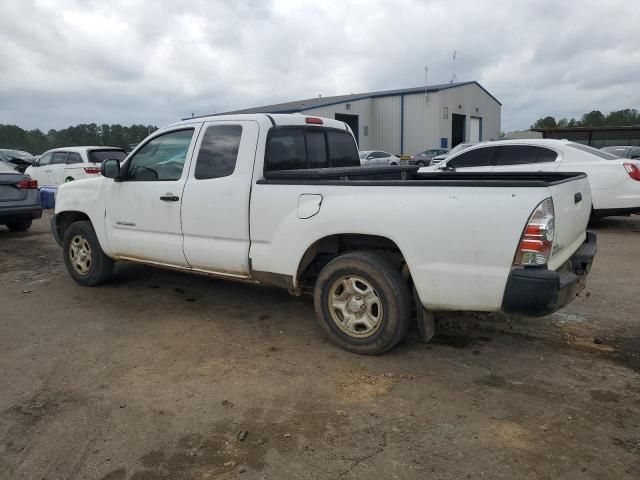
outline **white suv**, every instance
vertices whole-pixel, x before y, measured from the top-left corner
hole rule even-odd
[[[124,160],[126,153],[123,149],[115,147],[84,147],[68,147],[49,150],[39,157],[34,164],[26,169],[25,173],[38,182],[39,186],[57,186],[70,181],[93,177],[100,174],[100,166],[103,160],[112,159]]]

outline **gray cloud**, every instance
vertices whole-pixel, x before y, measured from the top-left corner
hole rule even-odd
[[[82,122],[167,124],[185,116],[316,96],[416,86],[423,84],[424,64],[429,65],[429,83],[447,82],[451,75],[451,52],[458,50],[458,80],[477,80],[503,102],[503,130],[525,128],[542,115],[577,116],[593,108],[607,110],[640,106],[640,3],[628,1],[524,1],[504,2],[395,0],[315,1],[158,1],[0,0],[0,123],[13,123],[28,128],[59,128]]]

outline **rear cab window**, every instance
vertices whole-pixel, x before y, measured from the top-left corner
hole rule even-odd
[[[264,171],[307,169],[317,168],[350,167],[360,166],[360,160],[356,144],[351,134],[345,131],[320,127],[277,127],[271,129],[268,136],[265,160]]]

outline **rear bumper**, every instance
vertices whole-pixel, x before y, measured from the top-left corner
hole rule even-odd
[[[502,309],[505,313],[536,317],[545,316],[567,305],[583,287],[597,250],[597,239],[595,233],[587,232],[587,239],[568,261],[557,271],[535,268],[516,268],[512,270],[507,283]]]
[[[42,215],[42,209],[40,205],[15,206],[16,205],[8,207],[0,207],[0,224],[9,220],[13,221],[17,219],[23,220],[32,219],[39,219]]]

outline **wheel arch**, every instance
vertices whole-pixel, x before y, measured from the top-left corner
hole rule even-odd
[[[70,225],[78,221],[89,221],[93,227],[93,223],[90,218],[86,213],[79,211],[64,211],[56,214],[57,219],[56,226],[58,236],[62,242],[66,231]]]
[[[403,253],[395,241],[385,236],[368,234],[345,233],[328,235],[317,240],[310,245],[302,256],[298,265],[295,278],[295,285],[302,288],[310,285],[324,265],[341,254],[356,251],[365,251],[376,252],[388,259],[399,269],[407,280],[411,282],[411,275]]]

